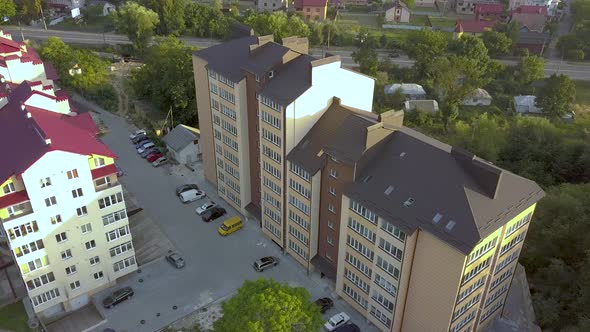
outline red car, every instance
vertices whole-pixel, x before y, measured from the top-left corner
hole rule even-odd
[[[163,156],[163,154],[161,153],[154,153],[149,155],[148,154],[147,161],[151,163],[152,162],[153,162],[159,158]]]

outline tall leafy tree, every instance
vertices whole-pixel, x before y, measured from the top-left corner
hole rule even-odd
[[[128,1],[115,12],[113,14],[114,23],[117,30],[124,33],[128,36],[134,47],[138,52],[143,53],[153,36],[155,28],[159,22],[158,14],[150,9],[142,6],[135,2]]]
[[[0,19],[6,18],[10,18],[16,15],[16,6],[13,0],[0,0]]]
[[[186,26],[185,19],[185,11],[190,1],[188,0],[142,0],[141,4],[159,14],[159,22],[157,29],[160,34],[166,35],[170,34],[178,36],[184,31]]]
[[[545,85],[540,90],[536,99],[536,105],[549,115],[553,117],[560,117],[569,112],[571,112],[576,93],[576,87],[574,82],[569,77],[562,74],[558,75],[554,74],[545,80]]]
[[[532,56],[523,56],[517,66],[515,76],[516,80],[521,86],[525,86],[536,80],[544,79],[544,60],[537,56],[532,55]]]
[[[482,39],[488,51],[491,56],[498,56],[508,54],[511,49],[512,45],[512,40],[504,33],[496,31],[487,31],[482,35]]]
[[[260,35],[273,35],[275,40],[280,42],[283,38],[292,36],[307,37],[310,35],[310,28],[299,16],[295,15],[290,16],[280,10],[271,14],[269,13],[252,13],[248,15],[244,22]]]
[[[319,331],[322,325],[322,319],[318,307],[311,303],[308,291],[301,287],[291,287],[285,284],[281,284],[273,280],[260,279],[253,281],[247,280],[238,290],[238,294],[222,304],[223,312],[223,317],[216,321],[214,325],[214,332],[232,332],[236,331],[253,332],[296,332]]]
[[[21,11],[21,15],[25,18],[29,20],[37,19],[41,18],[41,8],[42,4],[41,0],[22,0]]]
[[[416,60],[415,67],[419,76],[424,76],[430,64],[433,59],[446,53],[448,45],[448,38],[443,32],[427,30],[419,30],[417,31],[413,31],[409,34],[406,42],[404,48],[409,57]]]

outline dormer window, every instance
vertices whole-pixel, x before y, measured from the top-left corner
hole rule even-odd
[[[268,76],[269,78],[273,78],[274,76],[274,71],[270,71],[268,74]]]
[[[255,76],[255,78],[256,82],[260,82],[260,77],[257,73]]]

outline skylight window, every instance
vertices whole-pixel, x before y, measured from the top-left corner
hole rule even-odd
[[[394,187],[390,185],[390,186],[387,187],[384,193],[384,194],[389,196],[393,191],[394,189]]]
[[[432,220],[433,224],[438,224],[442,218],[443,216],[442,214],[438,213],[436,213]]]

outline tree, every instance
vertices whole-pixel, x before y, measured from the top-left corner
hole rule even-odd
[[[190,2],[187,6],[185,12],[185,18],[186,30],[194,36],[205,37],[210,37],[225,38],[229,36],[230,32],[230,26],[229,19],[219,11],[215,10],[208,6],[198,4],[194,2]]]
[[[139,96],[147,98],[163,112],[167,112],[172,109],[175,121],[182,123],[193,123],[196,119],[196,102],[192,62],[192,55],[193,49],[185,46],[181,41],[173,36],[157,39],[155,44],[147,50],[144,57],[145,65],[132,72],[132,83],[134,90]]]
[[[39,19],[41,16],[41,9],[42,5],[41,0],[22,0],[21,13],[21,14],[24,18],[28,20]]]
[[[253,281],[247,280],[238,290],[237,294],[222,304],[223,312],[223,317],[216,321],[214,325],[214,332],[232,332],[236,331],[253,332],[292,332],[319,331],[322,325],[322,318],[318,308],[310,302],[309,294],[307,290],[301,287],[291,287],[285,284],[281,284],[273,280],[260,279]]]
[[[92,24],[97,22],[99,20],[103,13],[103,7],[99,5],[95,5],[91,6],[88,6],[82,9],[82,13],[84,16],[85,21]]]
[[[13,0],[0,0],[0,18],[10,18],[16,15],[16,6]]]
[[[310,36],[310,28],[299,16],[295,15],[288,16],[287,14],[281,11],[271,13],[252,13],[245,19],[244,23],[251,27],[260,35],[266,35],[273,34],[275,41],[281,42],[282,38],[293,36],[306,37]]]
[[[157,30],[159,34],[167,35],[171,34],[177,36],[184,32],[186,24],[185,23],[185,11],[189,3],[189,0],[141,0],[140,3],[144,6],[159,14],[159,23]]]
[[[156,26],[159,22],[158,14],[155,12],[147,8],[142,6],[135,2],[128,1],[115,12],[113,14],[114,23],[117,30],[126,34],[132,43],[135,50],[137,50],[140,54],[144,52],[152,37]]]
[[[544,61],[542,58],[532,55],[534,56],[526,56],[522,57],[516,69],[515,77],[517,82],[522,86],[528,85],[535,80],[539,80],[544,78]]]
[[[561,74],[559,75],[553,74],[545,80],[545,85],[540,90],[536,99],[536,105],[544,110],[544,112],[553,117],[561,117],[572,110],[574,99],[575,101],[576,88],[575,84],[568,76]]]
[[[448,45],[448,38],[441,31],[419,30],[410,32],[405,43],[404,48],[409,57],[415,59],[415,68],[418,75],[420,77],[426,76],[429,67],[433,59],[446,53]]]
[[[493,31],[487,31],[482,35],[482,39],[488,51],[491,56],[498,56],[508,54],[512,46],[512,40],[505,34],[501,32]]]
[[[377,53],[375,49],[370,47],[361,47],[352,53],[352,57],[355,63],[359,64],[359,68],[360,72],[371,76],[375,76],[378,70],[379,62]]]

